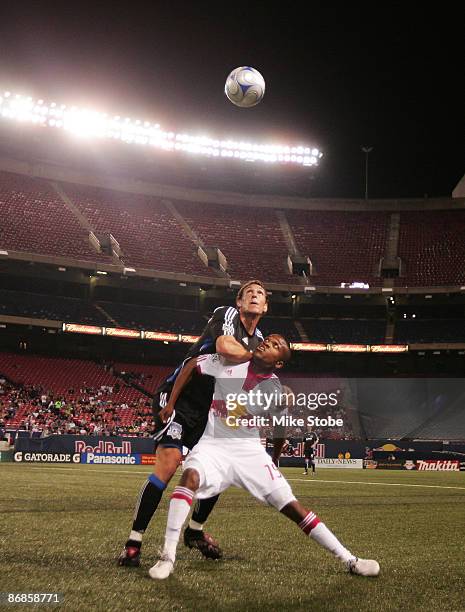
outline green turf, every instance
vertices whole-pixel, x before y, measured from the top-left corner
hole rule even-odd
[[[465,473],[428,473],[321,469],[315,479],[301,475],[302,469],[284,469],[297,497],[316,512],[354,553],[379,560],[382,572],[376,580],[346,575],[340,564],[276,511],[262,506],[244,492],[232,488],[222,496],[209,522],[209,531],[219,539],[226,553],[222,562],[204,561],[197,552],[180,547],[176,572],[165,582],[154,582],[146,576],[162,542],[168,505],[166,494],[145,538],[142,568],[118,568],[114,562],[129,532],[135,498],[149,468],[123,466],[76,466],[0,464],[0,536],[0,591],[63,592],[65,601],[60,610],[151,610],[316,610],[404,610],[465,610]],[[390,483],[421,486],[386,486]]]

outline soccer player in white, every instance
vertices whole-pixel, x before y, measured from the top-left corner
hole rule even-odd
[[[279,414],[281,385],[273,370],[281,367],[290,357],[290,349],[285,339],[276,333],[265,338],[254,351],[251,362],[235,365],[226,364],[218,354],[206,355],[191,359],[184,367],[176,380],[168,403],[159,417],[166,420],[173,413],[176,399],[197,368],[198,373],[215,377],[215,388],[208,423],[203,436],[186,459],[181,480],[171,496],[163,551],[160,560],[150,569],[149,574],[153,579],[165,579],[172,573],[181,529],[189,513],[193,498],[204,499],[220,493],[232,485],[245,489],[258,499],[272,506],[296,523],[303,532],[331,552],[353,573],[365,576],[376,576],[379,572],[379,564],[374,560],[359,559],[346,549],[317,516],[297,501],[289,484],[261,445],[257,423],[262,424]]]

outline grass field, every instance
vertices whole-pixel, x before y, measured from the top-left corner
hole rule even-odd
[[[165,582],[153,582],[146,573],[154,562],[164,533],[168,499],[166,495],[144,539],[142,568],[118,568],[115,562],[130,529],[133,505],[148,468],[121,466],[88,466],[1,464],[0,535],[1,539],[0,592],[62,592],[65,600],[58,608],[72,611],[109,610],[146,611],[171,610],[372,610],[432,610],[451,611],[465,610],[465,473],[430,473],[348,470],[321,470],[315,479],[303,477],[299,468],[284,469],[297,497],[315,511],[354,553],[379,560],[382,572],[376,580],[347,575],[339,563],[276,511],[262,506],[244,492],[232,488],[222,496],[209,522],[209,531],[219,539],[226,553],[221,562],[205,561],[195,552],[180,546],[176,572]]]

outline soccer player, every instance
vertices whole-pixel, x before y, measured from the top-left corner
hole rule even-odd
[[[150,569],[149,574],[153,579],[165,579],[173,572],[177,547],[182,526],[188,515],[194,496],[200,499],[221,493],[232,485],[245,489],[258,499],[274,507],[298,525],[302,531],[335,555],[350,572],[365,576],[376,576],[379,572],[379,564],[374,560],[359,559],[346,549],[317,516],[296,500],[289,485],[261,444],[258,430],[250,420],[256,419],[259,414],[267,414],[269,419],[279,411],[279,380],[273,372],[274,368],[281,368],[290,356],[290,349],[285,339],[277,334],[271,334],[254,350],[252,362],[231,366],[218,355],[206,355],[193,359],[185,365],[173,388],[169,402],[160,415],[162,419],[167,419],[174,410],[176,399],[190,379],[195,369],[201,374],[215,377],[215,386],[212,405],[205,433],[185,461],[185,468],[179,485],[175,488],[170,501],[164,547],[160,560]],[[257,399],[260,392],[261,404]]]
[[[132,528],[117,564],[124,566],[139,566],[142,538],[169,482],[181,461],[183,445],[191,450],[201,437],[206,425],[214,387],[214,379],[195,375],[177,399],[175,409],[167,423],[161,421],[158,414],[167,404],[174,383],[183,365],[193,358],[203,354],[218,353],[234,364],[248,363],[252,356],[252,352],[264,338],[256,325],[268,309],[266,289],[261,281],[251,280],[242,285],[236,297],[236,308],[230,307],[217,308],[198,341],[192,346],[183,362],[161,385],[154,396],[155,439],[158,443],[156,454],[157,458],[153,473],[145,482],[139,494],[134,513]],[[214,558],[221,556],[221,552],[216,542],[207,534],[203,532],[203,525],[217,501],[218,495],[199,503],[184,534],[186,546],[198,548],[204,556]]]
[[[305,468],[303,474],[308,476],[308,468],[310,463],[312,470],[312,476],[315,475],[315,464],[314,460],[315,452],[315,447],[318,442],[319,438],[314,433],[310,432],[304,436],[304,446]]]

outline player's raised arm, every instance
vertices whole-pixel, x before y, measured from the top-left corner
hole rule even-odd
[[[168,419],[172,414],[177,400],[179,396],[192,377],[193,373],[197,366],[197,358],[192,358],[184,364],[176,379],[168,401],[166,406],[159,412],[159,416],[162,422],[166,423]]]
[[[195,369],[201,375],[216,376],[221,365],[221,357],[217,354],[209,354],[207,355],[201,355],[186,362],[184,364],[176,378],[168,401],[166,407],[159,412],[159,417],[165,424],[173,412],[177,401],[183,390],[190,381]]]
[[[238,342],[232,335],[222,335],[217,338],[216,343],[216,352],[226,359],[229,362],[237,364],[249,361],[252,357],[252,353]]]

